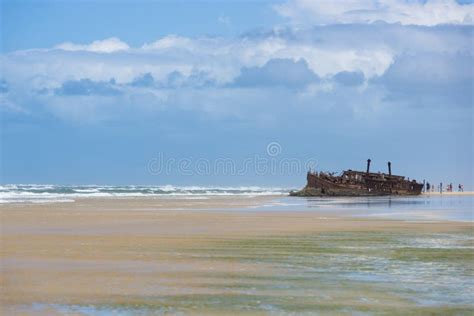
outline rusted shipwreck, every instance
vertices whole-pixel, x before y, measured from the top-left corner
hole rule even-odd
[[[371,196],[394,195],[419,195],[423,189],[423,184],[416,181],[407,179],[403,176],[393,175],[391,171],[391,162],[388,162],[388,174],[378,172],[376,173],[370,172],[370,166],[371,160],[367,159],[367,169],[365,172],[361,171],[346,170],[337,176],[333,173],[315,172],[309,171],[307,174],[307,184],[302,190],[289,192],[291,196]]]

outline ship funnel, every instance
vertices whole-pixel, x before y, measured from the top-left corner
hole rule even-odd
[[[388,168],[389,176],[393,175],[392,174],[391,169],[391,163],[389,160],[388,164]]]
[[[370,169],[370,167],[371,159],[368,159],[367,162],[367,171],[365,172],[369,173]]]

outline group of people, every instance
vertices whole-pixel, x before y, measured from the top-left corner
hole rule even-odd
[[[424,192],[435,192],[435,185],[431,185],[428,181],[425,185],[424,190]],[[443,184],[442,182],[437,185],[436,191],[442,193],[443,191]],[[446,186],[446,192],[453,192],[453,184],[451,183]],[[458,192],[464,192],[464,188],[463,184],[458,184]]]

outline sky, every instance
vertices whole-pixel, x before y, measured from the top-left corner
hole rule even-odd
[[[373,0],[321,1],[306,0],[248,1],[18,1],[1,0],[0,100],[1,144],[0,183],[97,184],[218,185],[304,186],[307,168],[334,171],[349,169],[365,170],[366,158],[372,158],[372,170],[385,172],[387,160],[392,162],[392,172],[422,181],[462,184],[473,190],[473,139],[474,39],[473,35],[474,7],[473,1],[435,0]],[[288,161],[295,163],[291,170],[284,169]]]

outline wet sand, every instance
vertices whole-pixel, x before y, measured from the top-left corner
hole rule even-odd
[[[435,192],[425,192],[421,194],[426,195],[432,195],[437,196],[441,195],[452,196],[470,196],[474,195],[474,192],[470,191],[460,192],[456,191],[450,192],[444,192],[440,193],[439,191]]]
[[[222,314],[327,313],[349,314],[360,312],[411,314],[432,313],[448,314],[453,313],[469,314],[473,312],[473,222],[420,222],[346,217],[334,210],[326,213],[318,212],[264,211],[251,209],[274,197],[235,198],[217,197],[208,199],[85,199],[70,203],[1,206],[1,301],[4,314],[119,314]],[[247,208],[246,212],[231,210]]]

